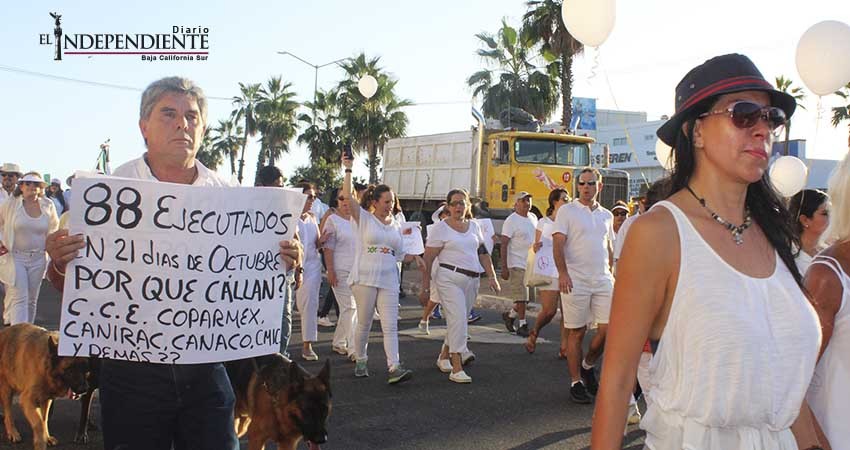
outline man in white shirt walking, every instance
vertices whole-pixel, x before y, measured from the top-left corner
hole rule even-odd
[[[2,177],[2,189],[0,189],[0,203],[1,203],[12,196],[19,180],[23,175],[20,168],[17,164],[9,163],[4,163],[0,169],[0,177]]]
[[[528,327],[525,316],[526,306],[529,300],[528,288],[525,284],[524,279],[528,252],[534,242],[537,223],[537,217],[530,211],[532,203],[532,196],[528,192],[522,191],[515,195],[514,211],[504,222],[501,233],[501,278],[506,281],[502,284],[502,295],[514,301],[513,307],[502,315],[509,332],[516,332],[518,336],[528,337]],[[518,319],[518,325],[514,324]]]
[[[591,403],[598,386],[593,366],[603,351],[610,310],[613,280],[610,264],[612,260],[612,243],[614,239],[612,213],[597,202],[597,197],[602,187],[601,174],[594,168],[584,168],[577,177],[578,199],[558,209],[553,237],[555,262],[558,269],[564,319],[564,326],[568,329],[567,348],[568,367],[571,378],[570,398],[577,403]],[[587,355],[582,360],[582,342],[589,324],[598,324],[598,331],[592,340]]]

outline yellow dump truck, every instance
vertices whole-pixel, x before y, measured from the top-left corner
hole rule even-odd
[[[383,157],[383,181],[396,192],[408,217],[421,210],[423,218],[428,218],[453,187],[469,190],[480,216],[503,220],[512,212],[514,194],[525,190],[532,194],[538,213],[545,211],[549,192],[556,187],[564,187],[571,196],[576,196],[575,181],[581,169],[591,164],[590,144],[594,142],[593,138],[550,132],[534,132],[493,129],[486,129],[484,117],[472,109],[478,125],[467,131],[392,139],[385,145]],[[628,201],[629,178],[627,172],[598,167],[603,176],[603,188],[599,201],[609,209],[616,200]]]

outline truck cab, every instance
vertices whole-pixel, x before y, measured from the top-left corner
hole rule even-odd
[[[581,169],[591,165],[590,144],[595,141],[589,137],[543,132],[505,131],[484,133],[482,154],[487,155],[487,162],[483,161],[481,184],[481,200],[486,201],[483,205],[493,218],[503,218],[510,214],[513,207],[513,197],[517,192],[526,191],[533,195],[535,205],[542,213],[545,209],[549,192],[556,187],[563,187],[573,198],[577,194],[575,181]],[[628,174],[623,171],[602,168],[598,168],[603,176],[603,188],[598,199],[603,206],[610,208],[616,200],[628,200]]]

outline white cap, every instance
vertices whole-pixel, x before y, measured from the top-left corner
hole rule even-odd
[[[61,180],[57,178],[53,178],[51,181],[51,184],[59,185],[61,188]]]
[[[22,176],[23,174],[20,167],[16,164],[12,163],[4,163],[0,169],[0,173],[15,173],[19,175],[17,176]]]
[[[28,174],[18,180],[19,185],[20,184],[24,182],[35,182],[39,183],[43,186],[47,184],[45,182],[43,179],[40,175],[32,174]]]

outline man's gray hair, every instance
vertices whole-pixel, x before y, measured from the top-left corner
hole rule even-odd
[[[174,76],[163,78],[152,83],[146,88],[142,95],[140,109],[140,119],[145,120],[149,118],[155,105],[160,99],[164,95],[168,93],[176,93],[189,95],[196,100],[204,124],[207,124],[207,101],[203,90],[192,81],[186,78]]]

